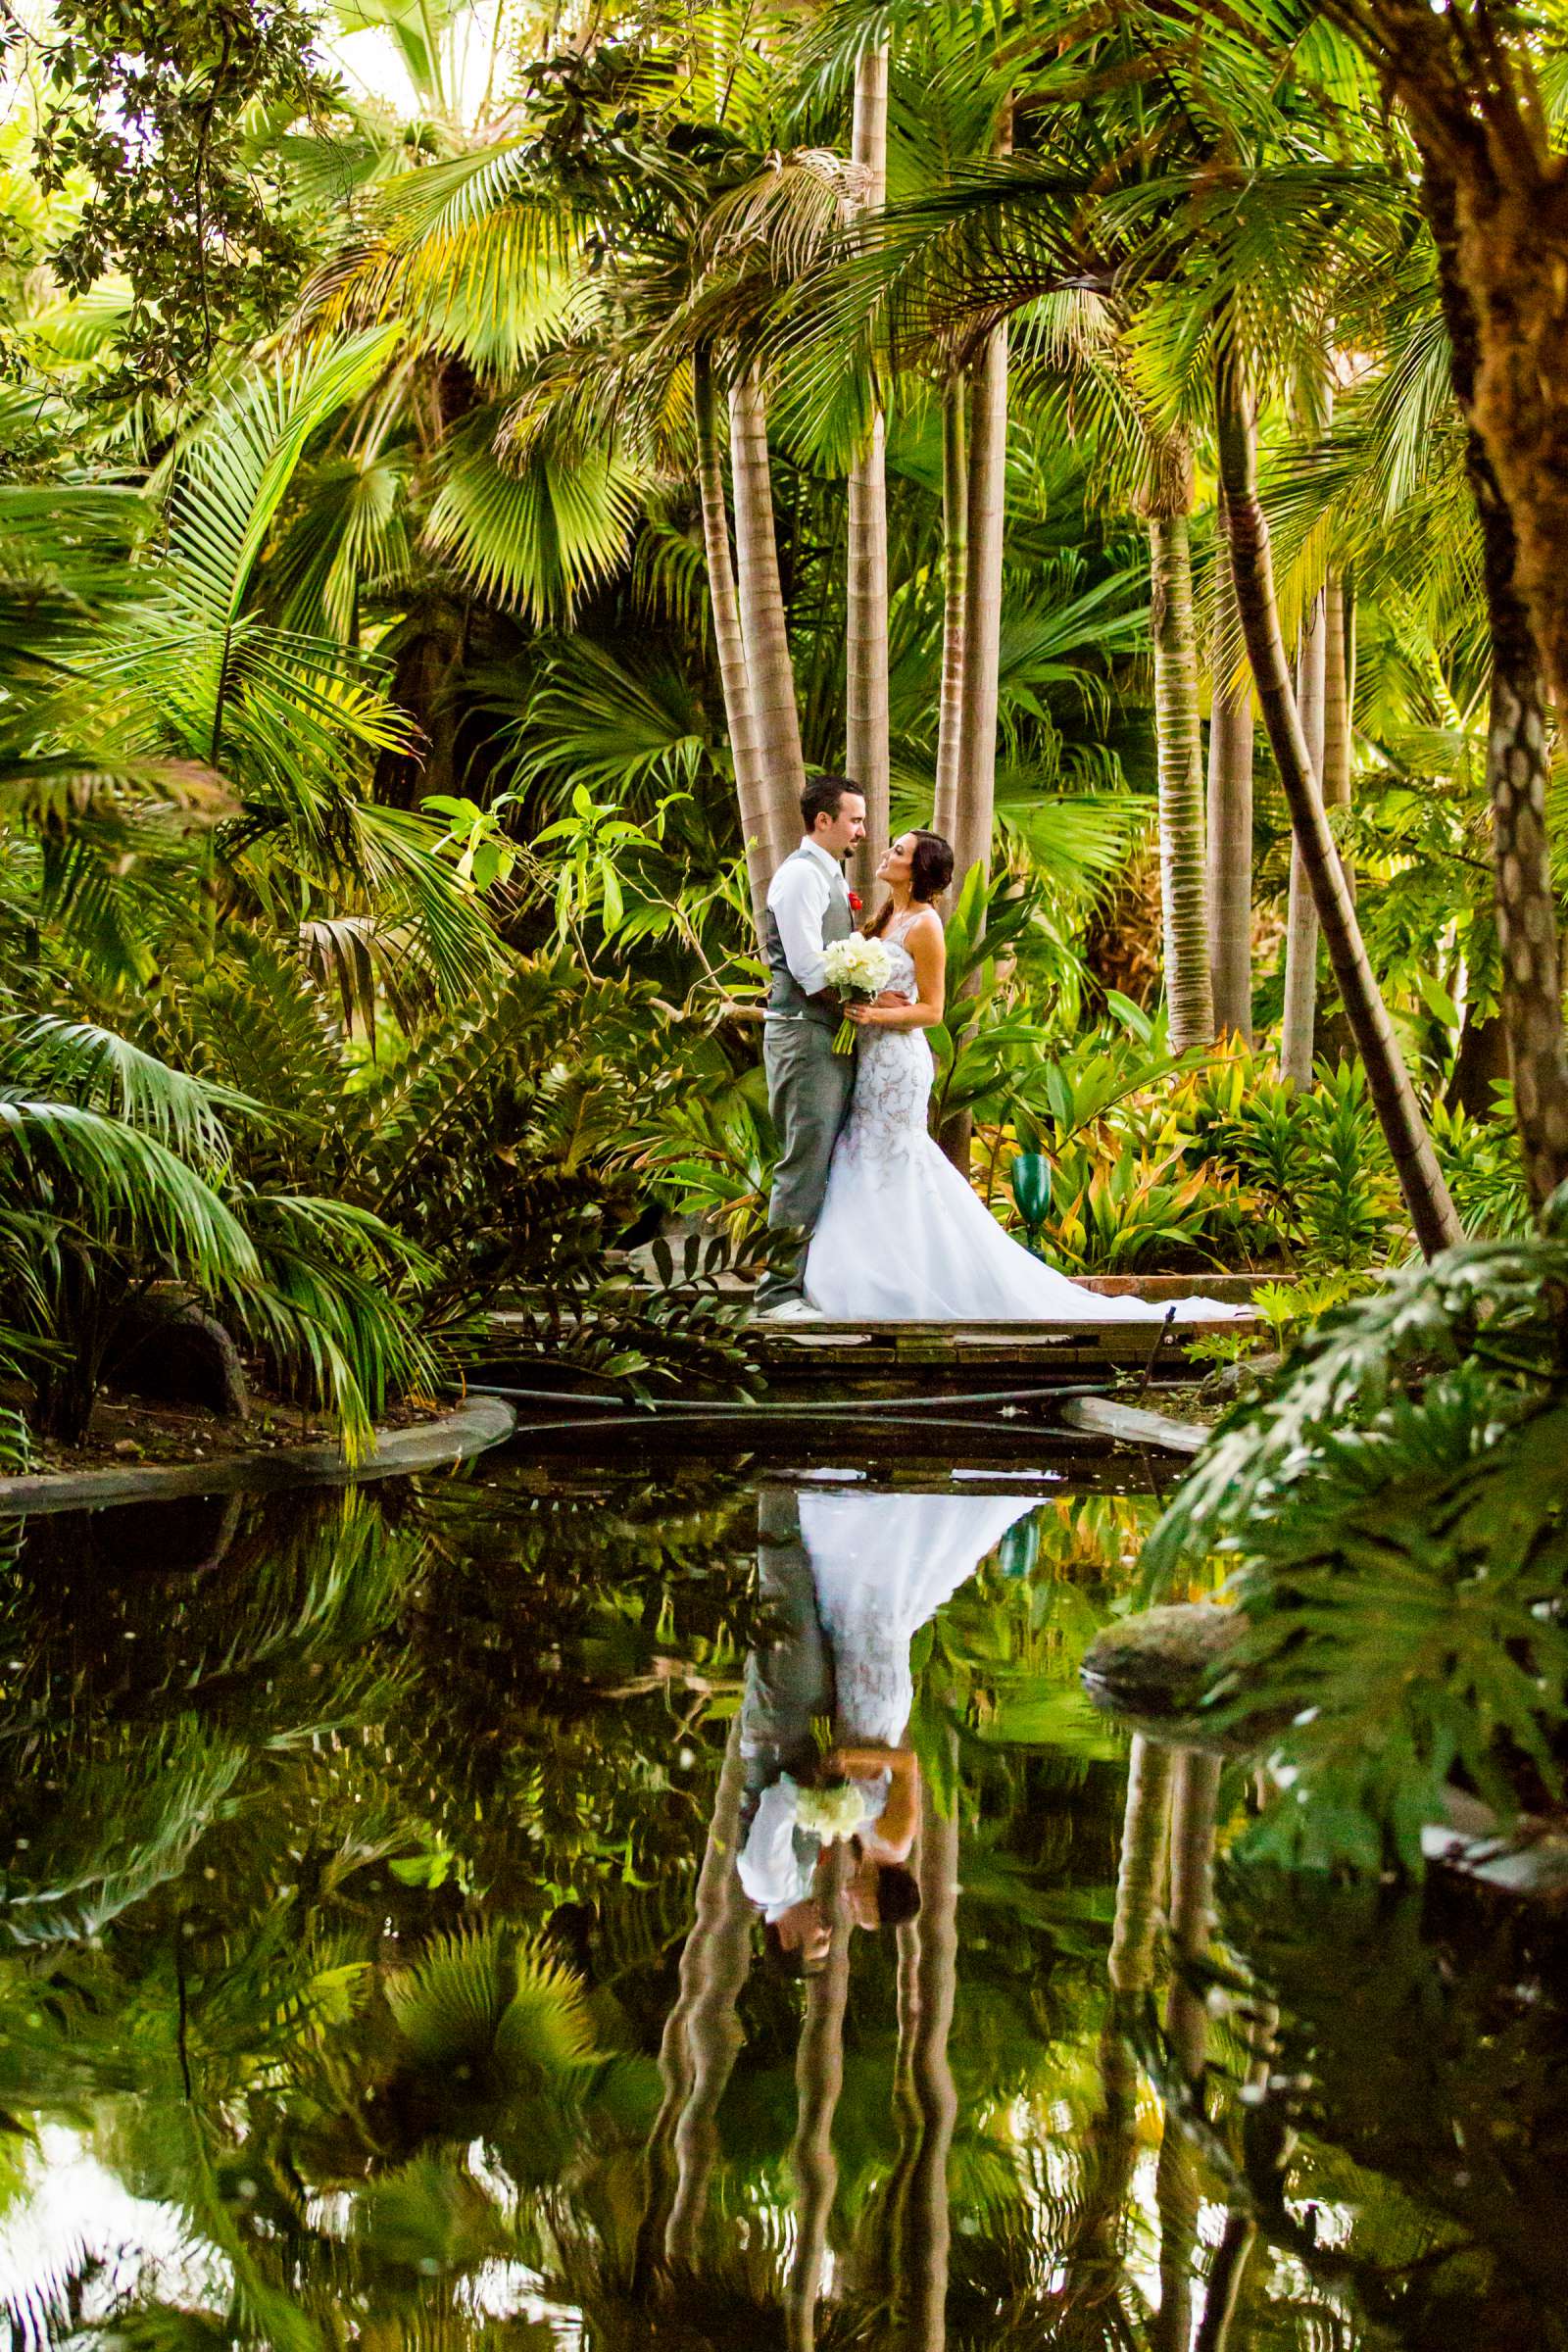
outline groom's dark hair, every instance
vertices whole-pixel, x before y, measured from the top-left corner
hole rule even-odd
[[[861,793],[861,787],[846,776],[827,772],[813,772],[808,776],[800,797],[804,829],[808,835],[813,834],[818,816],[836,817],[845,792]]]

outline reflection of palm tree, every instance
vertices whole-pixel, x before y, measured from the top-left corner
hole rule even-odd
[[[681,1963],[679,2010],[684,2004],[686,2050],[682,2060],[685,2095],[673,2127],[676,2180],[664,2240],[668,2261],[690,2268],[695,2256],[718,2143],[716,2113],[743,2039],[735,2007],[751,1966],[751,1915],[734,1869],[744,1774],[738,1717],[728,1740],[713,1819],[698,1886],[696,1917]]]
[[[939,2352],[945,2338],[950,2238],[948,2164],[956,2115],[956,2097],[948,2051],[956,1991],[958,1862],[958,1813],[956,1791],[956,1734],[950,1729],[947,1780],[954,1790],[948,1815],[939,1810],[930,1779],[923,1781],[918,1871],[921,1898],[910,2078],[920,2130],[902,2218],[905,2226],[899,2249],[899,2282],[905,2302],[908,2342],[914,2352]]]
[[[842,1843],[829,1851],[823,1891],[832,1922],[832,1937],[825,1967],[808,1984],[805,2019],[797,2055],[798,2120],[791,2160],[797,2187],[797,2241],[785,2287],[786,2335],[791,2352],[809,2352],[814,2340],[814,2317],[838,2175],[832,2144],[832,2128],[843,2081],[843,2034],[849,1983],[852,1925],[846,1897],[848,1855]]]
[[[677,2193],[678,2173],[671,2159],[677,2132],[694,2088],[694,2067],[691,2023],[710,1975],[716,1933],[730,1906],[744,1772],[738,1717],[732,1722],[697,1885],[694,1918],[679,1964],[677,1996],[666,2019],[658,2058],[663,2096],[647,2150],[647,2199],[634,2261],[634,2290],[641,2288],[661,2265]]]
[[[1198,2086],[1206,2058],[1206,2009],[1191,1979],[1191,1968],[1206,1948],[1212,1929],[1211,1897],[1219,1758],[1195,1750],[1178,1751],[1171,1778],[1169,1917],[1173,1969],[1166,2009],[1166,2036],[1174,2058],[1189,2086]],[[1160,2221],[1160,2306],[1151,2336],[1155,2352],[1185,2352],[1191,2337],[1191,2299],[1199,2203],[1196,2153],[1186,2133],[1168,2115],[1161,2141],[1156,2180],[1156,2200]]]
[[[1108,2304],[1124,2289],[1122,2222],[1135,2160],[1138,2070],[1129,2035],[1129,2024],[1152,1983],[1155,1930],[1167,1841],[1172,1751],[1140,1736],[1134,1739],[1130,1758],[1108,1974],[1112,1992],[1099,2044],[1102,2105],[1087,2137],[1085,2197],[1066,2266],[1062,2302],[1070,2313],[1088,2318],[1090,2328],[1099,2331]]]

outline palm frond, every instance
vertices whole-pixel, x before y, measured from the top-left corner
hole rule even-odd
[[[40,1016],[15,1022],[0,1030],[0,1082],[65,1089],[85,1107],[108,1111],[124,1123],[152,1136],[174,1152],[213,1169],[223,1169],[233,1156],[223,1118],[224,1113],[260,1118],[262,1106],[243,1095],[175,1068],[113,1031],[90,1023]]]
[[[610,576],[625,558],[636,519],[638,479],[628,461],[612,453],[585,453],[574,467],[564,466],[548,455],[531,455],[514,473],[501,467],[492,446],[499,417],[485,411],[453,436],[426,528],[428,546],[450,558],[470,579],[476,591],[538,619],[567,618],[584,591]]]
[[[169,561],[179,606],[214,629],[225,630],[237,620],[249,590],[252,571],[305,447],[320,424],[372,383],[397,344],[399,331],[394,325],[313,348],[257,374],[220,408],[182,458],[170,507]]]

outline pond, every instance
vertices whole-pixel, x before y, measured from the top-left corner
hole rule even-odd
[[[7,1788],[0,1975],[0,2285],[17,2344],[538,2347],[1548,2347],[1568,2344],[1568,2083],[1559,1958],[1538,1924],[1446,1891],[1284,1883],[1226,1861],[1256,1793],[1245,1769],[1138,1745],[1089,1709],[1075,1668],[1096,1626],[1125,1607],[1153,1498],[1056,1460],[959,1475],[916,1463],[797,1472],[739,1461],[500,1456],[464,1480],[318,1496],[124,1509],[10,1531],[0,1658]]]

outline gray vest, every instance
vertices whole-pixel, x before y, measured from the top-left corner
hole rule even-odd
[[[769,906],[764,915],[764,945],[772,978],[767,1009],[772,1013],[810,1018],[836,1031],[842,1016],[838,1008],[815,1001],[805,993],[789,969],[774,913]],[[849,938],[855,926],[846,889],[842,896],[835,890],[823,918],[823,945]],[[807,858],[808,854],[804,847],[793,853],[793,859]]]

